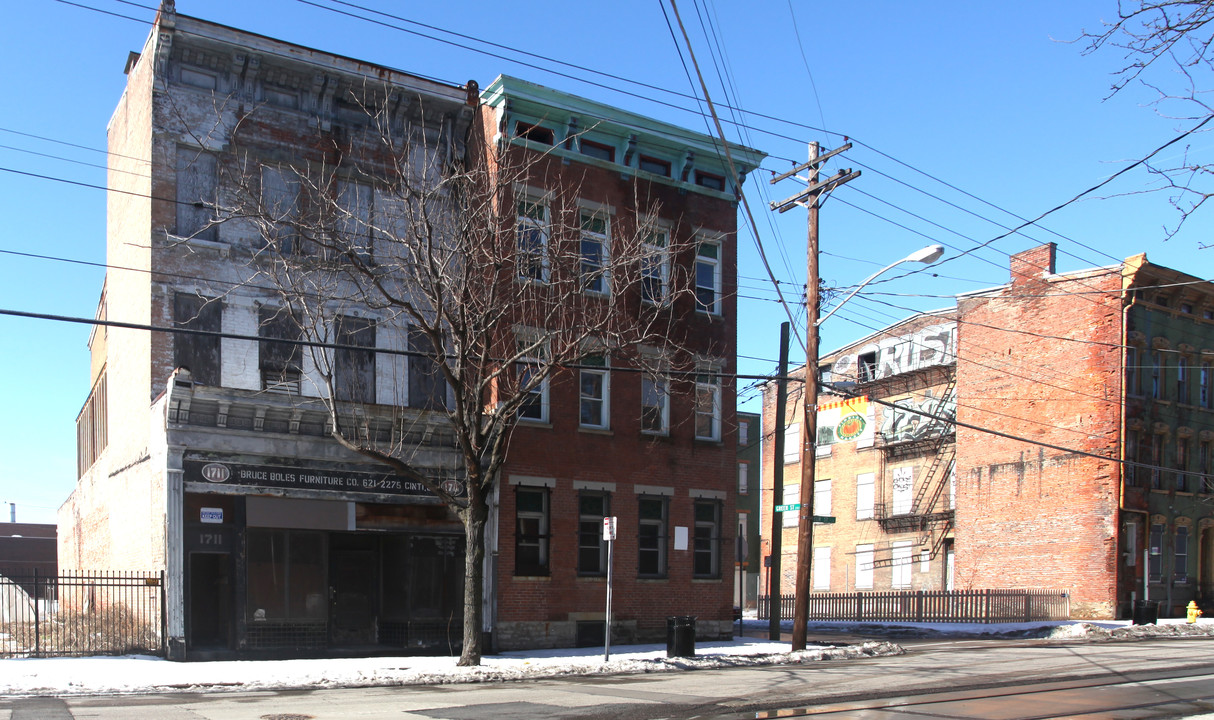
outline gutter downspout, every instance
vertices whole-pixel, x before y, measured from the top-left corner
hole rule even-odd
[[[1128,338],[1128,318],[1131,308],[1137,304],[1137,299],[1131,295],[1129,302],[1123,302],[1120,338],[1121,369],[1119,377],[1120,424],[1119,452],[1121,460],[1126,460],[1127,404],[1128,390],[1126,383],[1126,369]],[[1143,516],[1142,528],[1140,534],[1145,549],[1149,544],[1150,511],[1127,508],[1125,504],[1126,490],[1126,466],[1120,463],[1119,508],[1121,513],[1137,513]],[[1147,554],[1143,552],[1142,578],[1142,600],[1146,600],[1148,596],[1149,580],[1149,569],[1147,565]],[[1132,272],[1127,263],[1123,261],[1122,280],[1123,299],[1128,295],[1132,281]],[[1136,559],[1138,551],[1137,547],[1129,549],[1128,557]],[[1118,565],[1128,570],[1123,562]],[[1117,550],[1117,556],[1121,558],[1121,551]],[[1133,611],[1133,604],[1131,600],[1131,614]],[[1118,532],[1120,536],[1120,517]]]

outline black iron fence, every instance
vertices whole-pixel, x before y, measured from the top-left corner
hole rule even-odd
[[[876,591],[841,593],[813,593],[809,595],[808,620],[895,622],[992,623],[1048,621],[1070,619],[1069,592],[1061,590],[1033,589],[985,589],[980,590],[930,591]],[[784,595],[779,598],[781,619],[793,619],[795,595]],[[760,596],[759,601],[759,618],[770,618],[770,596]]]
[[[51,576],[35,572],[28,575],[0,576],[0,657],[39,657],[137,653],[164,655],[164,590],[163,573],[116,572],[62,573]]]

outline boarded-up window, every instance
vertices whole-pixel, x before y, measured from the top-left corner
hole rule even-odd
[[[425,409],[446,409],[447,387],[436,360],[436,348],[430,337],[420,329],[410,327],[409,335],[409,407]]]
[[[892,548],[892,569],[891,584],[893,588],[907,588],[911,586],[912,564],[913,566],[911,541],[894,542]]]
[[[373,221],[373,208],[374,192],[370,185],[353,181],[338,181],[337,186],[337,209],[336,228],[338,233],[336,249],[344,255],[350,253],[357,255],[364,262],[370,262],[372,257]]]
[[[205,385],[216,386],[221,384],[220,374],[221,342],[219,337],[189,333],[173,333],[175,367],[188,369],[194,382]],[[174,327],[211,332],[221,332],[222,306],[221,301],[192,294],[179,293],[174,296]]]
[[[812,573],[812,589],[817,590],[826,591],[830,589],[830,562],[831,546],[814,547]]]
[[[262,378],[262,387],[266,390],[298,394],[300,387],[300,370],[301,346],[295,343],[279,342],[281,340],[299,340],[301,336],[300,326],[296,320],[287,310],[279,308],[262,308],[259,313],[259,362]]]
[[[265,241],[267,246],[282,254],[289,254],[300,252],[301,192],[301,180],[298,174],[289,168],[282,168],[264,165],[261,169],[261,205],[267,224]]]
[[[898,515],[910,514],[913,510],[913,469],[909,467],[894,468],[893,475],[893,490],[892,515]]]
[[[217,166],[215,157],[197,148],[179,147],[177,152],[176,187],[176,235],[211,240],[217,240],[217,228],[214,223],[215,215],[214,210],[217,199]]]
[[[365,403],[375,402],[375,325],[367,320],[340,315],[337,319],[336,341],[339,346],[355,346],[369,349],[363,350],[341,347],[335,350],[334,365],[334,392],[337,400]]]

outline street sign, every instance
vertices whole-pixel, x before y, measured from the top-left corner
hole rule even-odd
[[[617,517],[603,517],[603,539],[610,541],[616,539],[617,531]]]
[[[786,512],[800,509],[801,505],[800,503],[795,503],[791,504],[779,505],[775,506],[775,512]]]
[[[836,518],[832,516],[822,516],[814,515],[811,520],[816,523],[832,524],[836,522]]]

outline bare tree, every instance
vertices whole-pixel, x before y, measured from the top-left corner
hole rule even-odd
[[[1110,98],[1136,83],[1148,88],[1156,95],[1152,103],[1161,114],[1184,121],[1188,127],[1182,138],[1199,131],[1214,117],[1209,95],[1214,89],[1214,58],[1211,54],[1214,38],[1214,0],[1119,0],[1116,20],[1107,22],[1099,32],[1084,32],[1081,38],[1085,43],[1084,55],[1112,49],[1122,52],[1123,65],[1113,73]],[[1179,213],[1179,222],[1166,232],[1169,238],[1214,194],[1209,189],[1214,167],[1194,155],[1191,145],[1186,144],[1182,152],[1157,159],[1154,153],[1141,162],[1159,182],[1153,189],[1167,191],[1171,203]]]
[[[224,186],[214,218],[245,228],[253,248],[245,282],[273,296],[274,310],[262,310],[262,335],[309,342],[306,359],[300,345],[271,343],[262,350],[262,371],[273,375],[266,387],[297,388],[297,383],[316,382],[329,416],[330,434],[344,447],[391,470],[399,478],[423,485],[455,511],[464,525],[466,549],[462,665],[480,664],[487,520],[494,491],[517,422],[540,418],[543,391],[553,377],[610,356],[612,369],[649,373],[666,393],[673,373],[694,374],[698,363],[678,331],[682,317],[695,312],[694,285],[684,268],[693,249],[690,233],[654,224],[661,210],[638,180],[631,208],[597,209],[581,182],[579,167],[509,143],[486,142],[476,120],[466,140],[432,130],[436,123],[410,123],[393,116],[385,93],[367,89],[347,101],[365,115],[340,133],[317,133],[312,145],[291,156],[269,146],[264,129],[246,118],[235,123],[223,161]],[[449,464],[416,444],[417,429],[437,423],[451,431],[459,461]],[[398,368],[391,388],[376,387],[376,351],[391,351]]]

